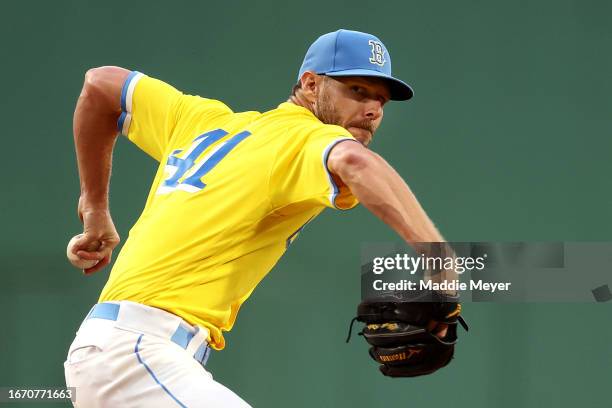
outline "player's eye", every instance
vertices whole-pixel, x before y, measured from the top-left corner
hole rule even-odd
[[[350,88],[352,92],[358,94],[362,96],[365,95],[365,89],[360,86],[354,85],[350,87]]]

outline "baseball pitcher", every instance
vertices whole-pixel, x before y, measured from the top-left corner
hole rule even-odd
[[[232,329],[241,306],[305,226],[325,209],[348,210],[361,203],[410,244],[444,241],[402,178],[385,160],[367,148],[383,118],[383,108],[389,100],[408,100],[414,95],[410,86],[391,75],[391,57],[385,45],[374,35],[342,29],[320,36],[308,49],[289,99],[268,112],[235,112],[221,101],[185,94],[166,83],[142,73],[113,66],[89,69],[74,114],[74,134],[81,188],[77,211],[85,229],[68,249],[73,263],[91,274],[110,264],[112,252],[119,242],[108,206],[112,153],[117,136],[121,133],[159,163],[143,212],[130,231],[98,301],[84,319],[69,350],[65,365],[66,385],[77,388],[75,407],[249,407],[248,403],[214,379],[205,366],[211,351],[225,348],[224,332]],[[459,306],[452,293],[426,309],[389,302],[360,305],[359,317],[366,325],[363,334],[373,346],[371,353],[388,376],[411,376],[429,373],[447,364],[451,357]],[[401,311],[389,315],[390,307]],[[414,342],[415,327],[420,330]]]

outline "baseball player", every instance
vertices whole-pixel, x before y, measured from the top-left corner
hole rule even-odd
[[[119,132],[160,163],[143,211],[129,234],[96,305],[85,318],[69,350],[65,365],[66,385],[76,388],[76,407],[248,407],[248,403],[214,380],[204,366],[211,351],[225,348],[224,332],[232,329],[241,306],[303,228],[326,208],[348,210],[360,203],[396,231],[407,243],[444,241],[404,181],[385,160],[367,148],[383,118],[383,108],[389,100],[408,100],[414,95],[411,87],[392,76],[390,52],[376,36],[356,31],[340,30],[320,36],[308,49],[290,98],[269,112],[234,112],[221,101],[184,94],[166,83],[139,72],[116,67],[89,69],[74,114],[74,134],[81,188],[78,211],[85,230],[70,251],[81,260],[98,262],[84,271],[91,275],[110,263],[112,252],[119,241],[108,206],[111,155]],[[447,326],[438,324],[438,336],[443,336]]]

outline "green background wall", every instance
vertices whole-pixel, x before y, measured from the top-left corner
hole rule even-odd
[[[611,3],[602,0],[374,2],[350,1],[298,2],[104,2],[100,1],[3,2],[0,14],[3,139],[0,253],[0,386],[62,385],[64,355],[83,316],[95,301],[109,271],[85,278],[67,264],[64,253],[67,240],[81,230],[75,213],[79,189],[71,130],[72,113],[87,68],[116,64],[158,77],[190,93],[221,99],[237,110],[270,110],[287,97],[307,46],[320,34],[342,27],[372,32],[383,38],[393,57],[394,73],[414,86],[416,97],[408,103],[390,103],[373,146],[403,175],[448,240],[605,241],[611,238],[612,108]],[[347,324],[359,300],[359,252],[362,242],[397,240],[395,235],[362,207],[347,213],[327,212],[310,225],[243,308],[225,351],[214,354],[209,365],[215,377],[257,407],[365,407],[376,406],[541,407],[608,406],[612,356],[611,304],[511,304],[467,303],[464,310],[473,330],[463,337],[454,364],[432,376],[410,380],[388,379],[379,374],[360,337],[344,345]],[[111,203],[115,223],[123,239],[142,208],[157,163],[123,139],[115,150]]]

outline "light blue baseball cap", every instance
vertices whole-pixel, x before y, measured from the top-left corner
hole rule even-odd
[[[340,29],[340,30],[322,35],[310,46],[306,54],[298,75],[298,83],[304,71],[312,71],[318,74],[337,77],[342,76],[366,76],[382,78],[386,80],[389,85],[392,100],[409,100],[413,95],[413,89],[407,84],[391,75],[391,58],[385,46],[376,36],[363,32]]]

